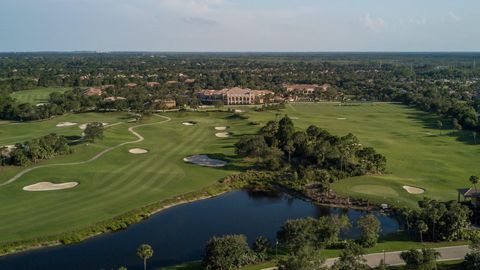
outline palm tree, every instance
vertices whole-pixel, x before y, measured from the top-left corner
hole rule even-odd
[[[153,256],[153,250],[151,246],[147,244],[142,244],[137,250],[137,255],[143,260],[144,264],[144,270],[146,270],[146,261]]]
[[[428,227],[426,223],[420,220],[416,225],[417,227],[418,233],[419,231],[421,243],[423,243],[423,234],[428,231]]]
[[[478,184],[480,179],[479,178],[478,176],[470,176],[469,181],[474,185],[475,189],[476,192],[477,190],[476,184]]]

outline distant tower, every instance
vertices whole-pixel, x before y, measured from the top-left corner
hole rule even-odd
[[[473,63],[473,69],[476,69],[476,60],[474,56]]]

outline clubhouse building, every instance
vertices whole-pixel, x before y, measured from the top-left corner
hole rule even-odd
[[[197,97],[204,103],[208,103],[221,102],[226,105],[241,105],[262,104],[269,100],[273,98],[274,92],[269,90],[254,90],[247,88],[243,88],[235,87],[233,88],[228,88],[220,90],[203,90],[197,93]]]

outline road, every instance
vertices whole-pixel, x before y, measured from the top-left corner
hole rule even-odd
[[[396,252],[375,253],[364,255],[367,264],[371,267],[377,267],[380,263],[381,260],[385,258],[386,264],[392,266],[401,265],[405,265],[404,261],[400,257],[401,251],[394,251]],[[462,260],[469,251],[469,247],[465,245],[463,246],[457,246],[436,248],[434,249],[440,253],[440,258],[436,261],[441,261]],[[326,260],[325,265],[331,267],[338,258],[331,258]],[[277,267],[269,267],[261,270],[277,270]]]
[[[368,254],[363,257],[366,259],[367,263],[370,267],[375,267],[379,265],[381,260],[385,257],[385,261],[387,265],[403,265],[404,263],[400,257],[401,251],[394,252],[378,253]],[[466,246],[459,246],[447,247],[435,248],[440,253],[440,257],[438,261],[442,261],[459,260],[463,259],[465,255],[469,252],[469,247],[465,245]],[[332,258],[326,260],[325,265],[330,266],[339,258]]]

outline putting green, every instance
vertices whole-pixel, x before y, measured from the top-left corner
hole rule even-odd
[[[390,197],[396,197],[400,195],[393,189],[391,187],[379,185],[356,185],[349,189],[353,192],[364,194],[379,196]]]

